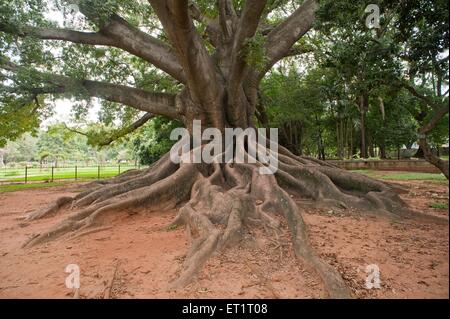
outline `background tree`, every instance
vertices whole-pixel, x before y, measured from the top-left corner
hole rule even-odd
[[[397,91],[405,90],[423,104],[419,111],[412,113],[419,125],[417,140],[426,159],[441,170],[448,179],[448,162],[434,155],[428,145],[427,137],[438,124],[444,121],[448,110],[448,92],[443,92],[448,85],[449,34],[448,17],[448,1],[437,1],[419,0],[396,3],[389,1],[375,1],[382,11],[380,28],[371,30],[365,26],[363,11],[366,5],[364,1],[353,1],[345,4],[339,1],[324,1],[318,13],[318,27],[328,41],[323,41],[319,44],[331,47],[317,51],[326,65],[335,68],[346,78],[346,82],[352,85],[359,102],[359,109],[361,113],[361,146],[362,158],[367,156],[366,147],[365,116],[372,100],[378,104],[378,96],[371,91],[379,92],[381,86],[395,87]]]

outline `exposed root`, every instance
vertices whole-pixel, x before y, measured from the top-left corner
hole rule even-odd
[[[27,216],[26,215],[25,220],[29,221],[39,219],[50,216],[57,213],[59,209],[63,207],[65,205],[72,202],[73,198],[71,197],[62,197],[58,199],[53,203],[47,207],[41,210],[36,211],[31,213]]]
[[[74,235],[69,238],[70,240],[77,239],[84,236],[94,233],[97,233],[103,231],[108,230],[114,227],[112,226],[101,226],[103,227],[99,227],[91,229],[86,230],[82,232],[78,233]]]
[[[30,247],[50,240],[60,236],[66,233],[84,229],[95,226],[99,223],[99,219],[105,215],[125,209],[140,207],[156,209],[162,209],[173,208],[180,202],[185,200],[194,181],[199,173],[193,165],[185,166],[180,167],[175,173],[159,181],[152,185],[135,190],[130,191],[120,195],[89,206],[71,215],[48,231],[44,233],[32,238],[24,244],[24,247]]]
[[[90,185],[88,190],[72,198],[61,199],[45,210],[31,215],[28,219],[36,219],[56,213],[59,209],[70,202],[76,210],[48,231],[30,238],[23,246],[30,247],[69,233],[70,238],[76,238],[104,229],[104,218],[123,210],[141,208],[148,210],[163,210],[183,204],[171,225],[186,225],[191,244],[178,278],[170,284],[170,288],[182,287],[194,280],[204,264],[212,255],[239,243],[246,229],[258,225],[265,229],[266,235],[276,242],[281,229],[280,219],[286,220],[290,232],[295,254],[305,265],[318,273],[331,298],[350,298],[351,294],[340,274],[332,267],[320,259],[310,245],[307,228],[302,217],[301,210],[291,197],[293,193],[300,199],[307,199],[346,209],[353,208],[359,211],[369,211],[399,218],[419,216],[408,210],[406,205],[388,184],[363,176],[345,171],[330,164],[311,158],[295,156],[285,149],[280,147],[279,168],[275,175],[261,175],[259,169],[264,165],[259,162],[252,164],[172,164],[168,154],[147,170],[128,172],[110,180]]]

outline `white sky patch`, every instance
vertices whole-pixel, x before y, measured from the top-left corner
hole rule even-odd
[[[71,111],[74,104],[75,103],[68,99],[58,99],[52,102],[54,106],[53,111],[54,111],[54,115],[45,120],[41,124],[41,128],[45,129],[46,128],[51,125],[63,122],[69,125],[71,124],[75,124],[72,117]],[[91,102],[92,106],[89,110],[86,120],[88,122],[97,122],[98,119],[97,115],[100,109],[100,104],[95,98]]]

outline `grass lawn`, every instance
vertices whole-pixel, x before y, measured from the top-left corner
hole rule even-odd
[[[54,171],[54,178],[55,182],[41,183],[30,183],[33,181],[43,181],[51,179],[51,170],[50,172],[50,176],[44,174],[40,175],[30,176],[28,178],[29,183],[24,184],[0,185],[0,193],[9,192],[33,188],[44,188],[63,185],[69,181],[64,182],[64,179],[74,179],[74,174],[71,169],[59,169]],[[353,172],[363,174],[377,179],[388,180],[397,180],[402,181],[409,180],[421,180],[434,182],[442,184],[447,184],[448,182],[443,174],[427,173],[405,172],[376,171],[372,170],[353,170]],[[96,179],[98,172],[96,167],[90,167],[78,172],[78,178],[83,179]],[[101,168],[101,178],[117,176],[118,172],[117,166],[113,168]],[[11,179],[12,181],[17,182],[23,181],[24,177],[22,176]],[[135,167],[130,167],[120,171],[122,172]],[[0,174],[0,181],[5,177]]]
[[[433,203],[428,206],[435,209],[448,209],[448,204],[446,203]]]
[[[404,172],[377,171],[373,170],[353,170],[353,172],[360,173],[377,179],[390,180],[422,180],[437,182],[442,183],[447,183],[447,180],[443,174],[433,173]]]
[[[21,190],[39,188],[45,188],[63,185],[67,183],[61,182],[54,182],[52,183],[47,183],[21,184],[1,185],[0,186],[0,193],[12,192]]]
[[[116,165],[115,167],[100,167],[100,175],[98,171],[98,167],[77,167],[77,178],[82,179],[94,179],[99,177],[102,178],[106,178],[115,176],[119,174],[119,169]],[[27,181],[50,181],[52,178],[52,172],[51,168],[27,168]],[[25,181],[25,168],[21,168],[17,169],[0,169],[0,181],[16,182]],[[75,179],[75,167],[69,168],[55,168],[53,172],[53,180]],[[128,170],[136,168],[133,166],[121,166],[120,173],[122,173]]]

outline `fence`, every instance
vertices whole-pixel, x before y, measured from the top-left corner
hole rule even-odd
[[[0,169],[0,184],[15,183],[44,182],[53,182],[57,180],[72,180],[95,179],[99,179],[113,177],[131,169],[140,169],[140,166],[128,165],[106,166],[96,165],[98,166],[76,166],[70,167],[30,167],[26,166],[22,168],[4,168]]]

